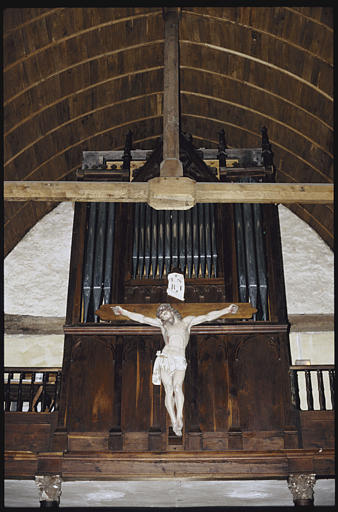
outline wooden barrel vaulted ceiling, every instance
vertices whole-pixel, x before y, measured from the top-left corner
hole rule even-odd
[[[162,132],[164,22],[161,7],[147,8],[9,8],[4,11],[4,155],[6,180],[72,180],[82,161],[82,151],[122,149],[127,131],[132,130],[134,150],[154,148]],[[195,147],[218,147],[218,131],[224,128],[229,147],[258,147],[261,143],[260,128],[266,125],[274,154],[278,182],[303,183],[333,183],[333,9],[329,7],[246,7],[182,7],[180,23],[180,86],[181,130],[191,133]],[[9,252],[29,229],[57,204],[30,202],[5,202],[5,253]],[[327,244],[333,249],[333,205],[313,204],[295,204],[288,207],[313,227]]]

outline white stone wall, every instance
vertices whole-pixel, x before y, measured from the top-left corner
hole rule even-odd
[[[73,220],[74,212],[72,203],[67,202],[59,204],[55,209],[40,220],[22,239],[5,259],[4,266],[4,291],[5,313],[27,315],[64,317],[66,313],[66,308],[70,255]]]
[[[5,259],[4,266],[4,285],[5,313],[28,315],[65,317],[66,307],[73,214],[73,205],[67,202],[61,204],[37,223]],[[329,248],[311,228],[284,206],[279,207],[288,314],[330,314],[334,311],[333,268],[333,253]],[[5,338],[5,366],[62,366],[63,336],[7,336]],[[333,364],[333,333],[292,333],[290,339],[291,354],[293,363],[297,359],[310,359],[312,364]]]
[[[280,205],[279,212],[285,281],[288,314],[334,314],[334,268],[333,253],[313,229],[284,206]]]
[[[62,367],[64,335],[25,335],[5,335],[5,366],[10,367]]]

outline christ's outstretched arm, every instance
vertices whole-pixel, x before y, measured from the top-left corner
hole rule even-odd
[[[159,327],[163,326],[162,325],[161,321],[157,318],[147,317],[141,314],[133,312],[131,312],[125,309],[120,306],[113,306],[112,308],[116,316],[117,315],[122,315],[128,318],[137,322],[153,326]]]
[[[196,325],[214,320],[215,320],[226,314],[232,313],[233,314],[237,313],[238,309],[238,305],[232,304],[226,308],[218,310],[212,311],[204,315],[196,316],[188,316],[183,319],[189,329],[193,326]]]

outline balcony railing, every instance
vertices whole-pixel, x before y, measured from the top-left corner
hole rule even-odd
[[[297,409],[310,411],[319,410],[321,411],[334,410],[335,369],[334,365],[291,365],[290,371],[292,398],[293,403]]]
[[[6,367],[4,370],[4,410],[10,412],[53,412],[58,410],[61,384],[61,368],[46,368],[32,367],[28,368],[16,367]]]
[[[58,410],[61,387],[61,368],[17,367],[5,367],[4,372],[4,410],[10,412],[53,412]],[[291,382],[292,401],[297,409],[310,411],[317,410],[325,411],[334,409],[335,369],[334,365],[292,365],[289,370]]]

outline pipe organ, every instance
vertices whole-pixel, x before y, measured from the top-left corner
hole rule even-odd
[[[149,279],[164,280],[170,271],[177,268],[187,279],[218,278],[218,261],[215,210],[215,204],[198,204],[189,210],[156,210],[144,203],[136,203],[134,207],[132,237],[132,252],[130,264],[131,278],[140,280]],[[91,203],[87,208],[87,219],[82,292],[82,303],[81,320],[85,323],[89,321],[99,322],[95,312],[100,306],[111,302],[115,209],[115,203]],[[261,205],[255,204],[234,204],[234,219],[239,301],[251,303],[258,311],[253,320],[268,320],[268,287],[265,258]]]

